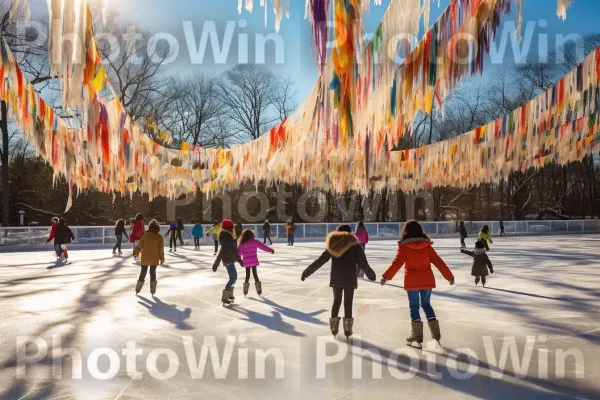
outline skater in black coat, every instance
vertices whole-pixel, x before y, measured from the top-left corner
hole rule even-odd
[[[481,239],[476,242],[475,247],[475,251],[473,252],[463,249],[460,251],[463,253],[473,257],[472,276],[474,276],[476,285],[481,281],[484,288],[486,284],[486,278],[488,275],[488,267],[490,273],[494,274],[493,266],[489,258],[486,253],[486,245],[485,240]]]
[[[228,220],[223,220],[219,234],[219,242],[221,247],[213,266],[213,271],[216,272],[220,263],[221,263],[225,266],[229,276],[229,280],[222,294],[222,300],[223,304],[231,304],[235,300],[234,293],[234,286],[237,280],[237,272],[235,264],[237,261],[242,267],[243,265],[242,260],[238,253],[236,237],[234,230],[234,225],[232,221]]]
[[[330,322],[331,333],[336,336],[339,331],[339,312],[343,297],[344,302],[345,316],[343,323],[346,338],[351,336],[354,319],[352,313],[354,292],[358,287],[358,281],[356,271],[358,266],[364,272],[370,281],[376,281],[376,274],[369,265],[364,252],[357,238],[352,233],[351,226],[343,225],[327,236],[326,249],[319,258],[308,267],[302,274],[302,281],[309,277],[330,260],[332,261],[330,280],[330,286],[333,290],[334,298]]]
[[[55,246],[59,246],[62,250],[62,257],[65,261],[68,260],[68,256],[67,245],[71,243],[75,238],[75,237],[72,231],[66,224],[65,220],[61,218],[58,225],[56,229],[54,240],[55,240]]]

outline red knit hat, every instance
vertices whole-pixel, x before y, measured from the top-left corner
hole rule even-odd
[[[233,229],[234,227],[233,221],[225,219],[222,221],[221,228],[224,229]]]

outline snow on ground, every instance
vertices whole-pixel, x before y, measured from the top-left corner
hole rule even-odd
[[[470,258],[458,252],[458,239],[437,239],[434,245],[455,273],[457,285],[451,288],[436,271],[438,286],[432,300],[443,330],[442,348],[428,339],[423,351],[407,347],[404,339],[410,331],[407,297],[401,286],[402,275],[385,288],[373,283],[362,281],[355,300],[355,338],[348,344],[341,334],[335,341],[329,334],[328,323],[331,295],[328,264],[305,282],[300,281],[301,272],[323,250],[323,243],[298,243],[293,249],[276,243],[276,255],[262,254],[259,272],[265,290],[262,299],[256,295],[253,285],[247,299],[241,294],[243,272],[240,267],[235,306],[223,307],[219,298],[227,277],[224,267],[212,273],[213,251],[207,246],[197,253],[188,247],[167,256],[167,265],[159,268],[157,296],[151,297],[148,282],[138,298],[134,293],[139,267],[130,256],[114,257],[109,249],[71,250],[72,265],[55,264],[51,251],[2,253],[0,259],[0,399],[321,399],[476,398],[497,399],[600,398],[600,312],[599,308],[600,236],[569,236],[497,238],[490,254],[495,270],[487,288],[475,287],[470,274]],[[395,255],[395,241],[377,241],[367,246],[367,255],[379,278]],[[17,355],[17,340],[29,335],[31,342]]]

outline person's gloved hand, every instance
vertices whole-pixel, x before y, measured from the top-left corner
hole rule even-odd
[[[454,285],[455,283],[455,279],[454,278],[450,280],[449,283],[450,285]]]
[[[218,268],[218,266],[217,265],[213,265],[212,269],[214,273],[215,272],[216,272]]]
[[[490,273],[493,274],[494,272],[493,268],[490,268]]]
[[[301,278],[302,283],[303,282],[307,279],[303,276]]]
[[[380,282],[381,286],[384,286],[387,282],[388,280],[387,279],[383,277],[384,278],[381,278]]]
[[[275,250],[273,248],[272,253],[273,254],[275,254]]]

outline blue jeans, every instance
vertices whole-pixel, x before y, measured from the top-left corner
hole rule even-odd
[[[293,234],[288,234],[288,244],[293,246],[294,244],[295,235]]]
[[[237,271],[234,263],[230,265],[226,266],[227,271],[229,276],[229,280],[226,286],[226,289],[231,289],[235,284],[237,280]]]
[[[421,321],[420,312],[419,310],[421,306],[426,314],[427,320],[431,320],[436,319],[435,313],[430,303],[432,291],[431,289],[427,290],[419,290],[407,291],[409,300],[410,313],[412,321]]]
[[[60,244],[54,244],[54,249],[57,257],[61,257],[63,250],[62,252],[62,248]]]

